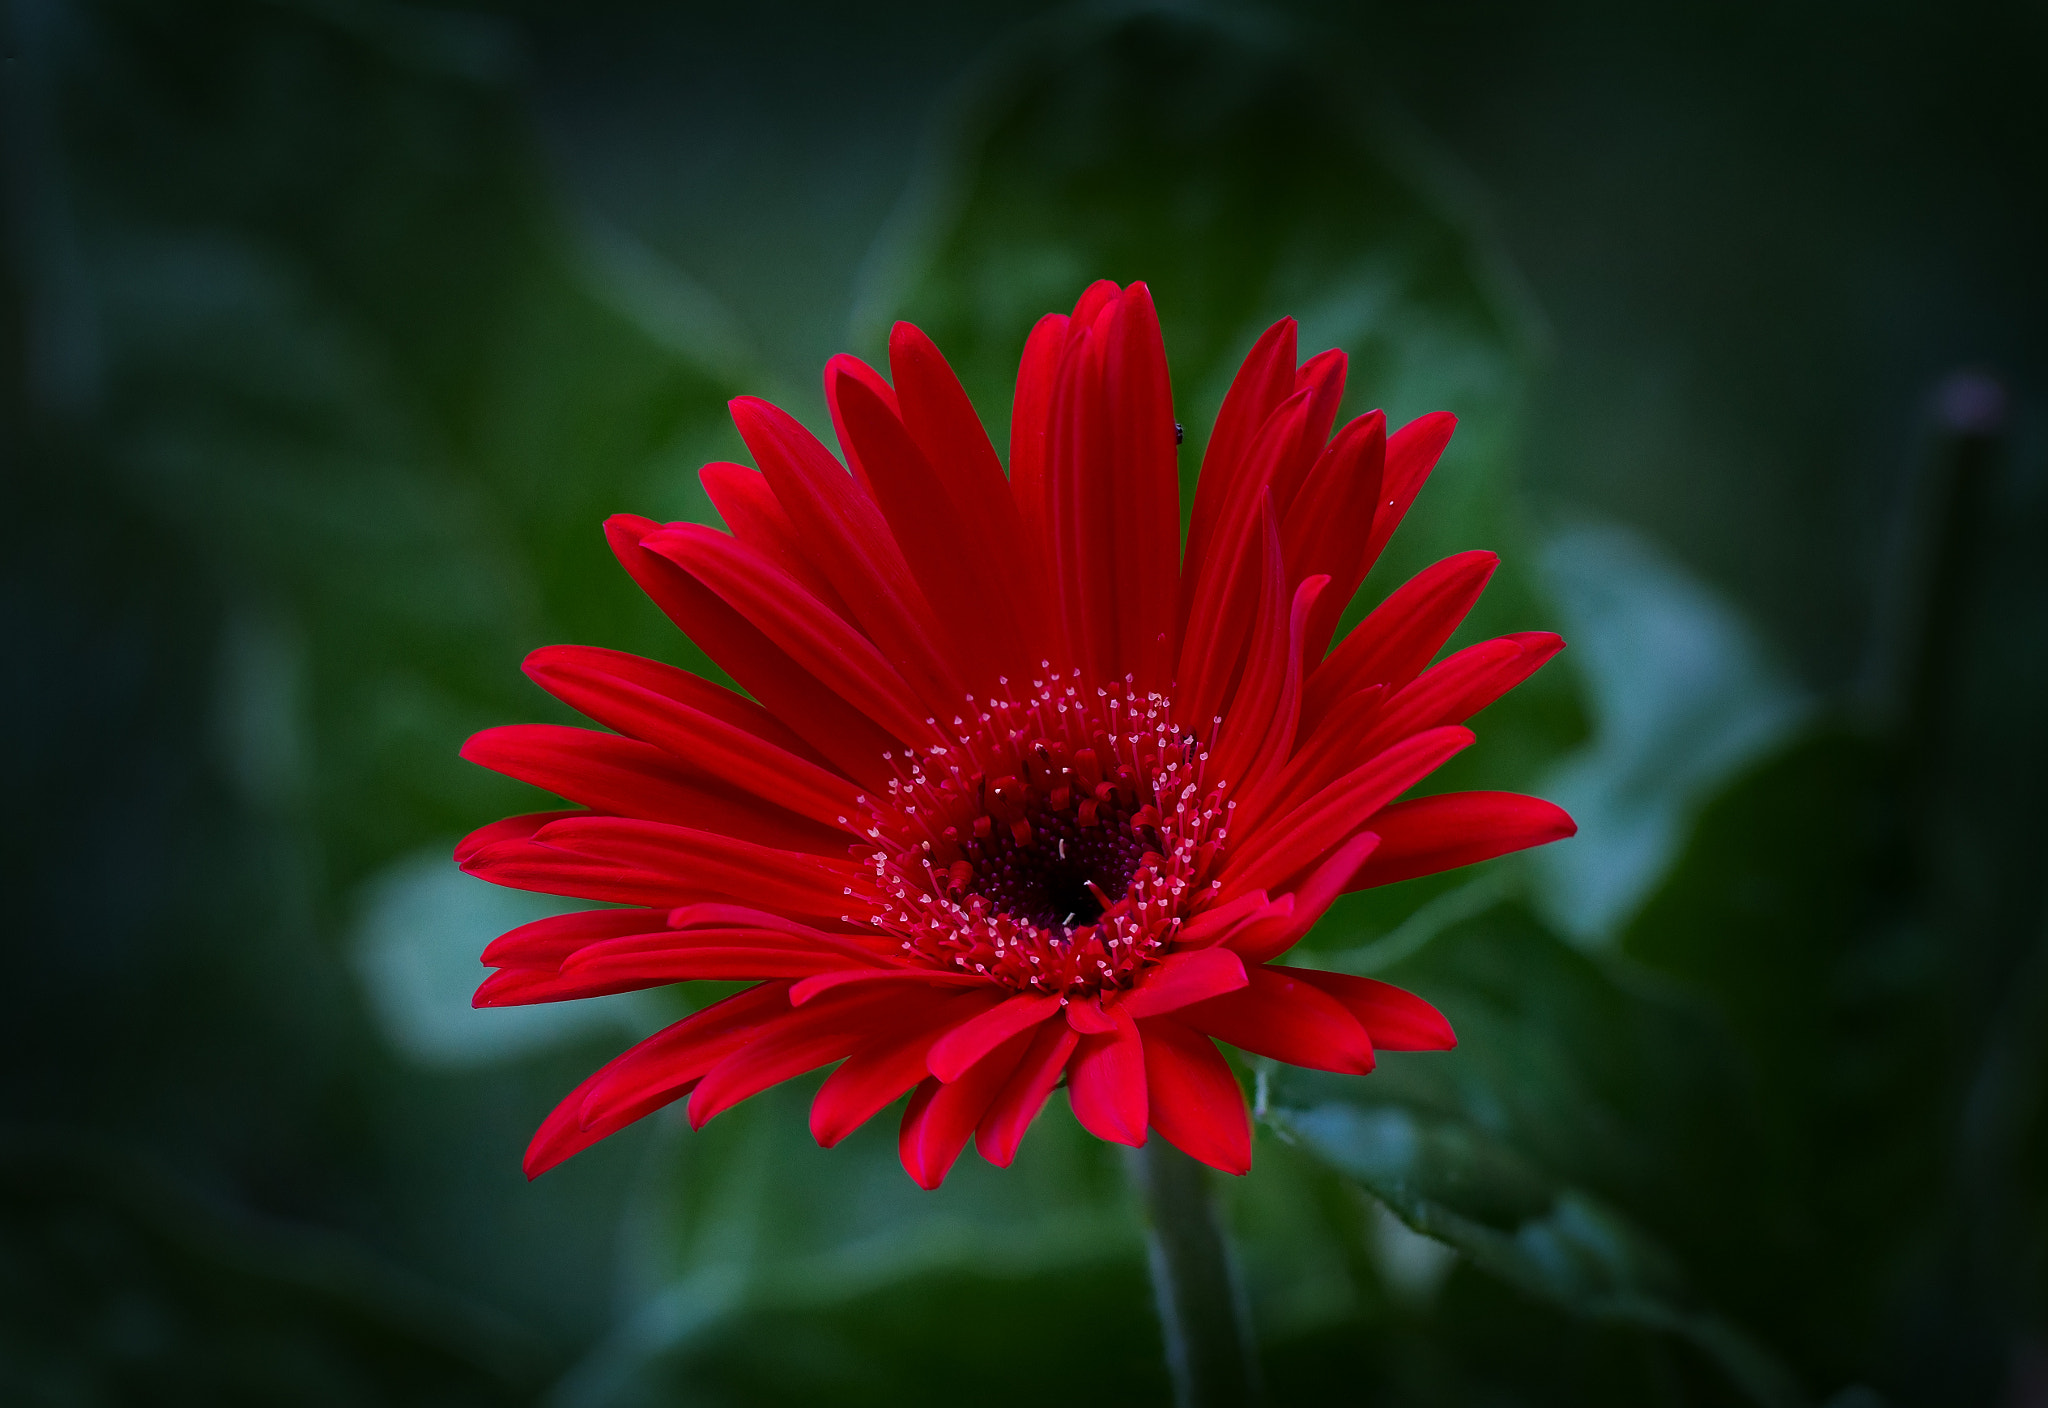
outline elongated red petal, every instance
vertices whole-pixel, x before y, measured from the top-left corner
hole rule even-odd
[[[752,792],[711,782],[681,765],[663,749],[616,735],[555,725],[504,725],[473,735],[460,750],[464,759],[554,792],[568,800],[618,815],[674,822],[745,839],[765,846],[823,854],[844,854],[847,832],[801,818]]]
[[[792,988],[793,1005],[802,1006],[823,995],[854,985],[889,983],[901,986],[948,987],[954,988],[986,986],[986,980],[976,975],[917,967],[895,966],[846,966],[843,959],[829,971],[815,970]]]
[[[1340,349],[1332,349],[1314,356],[1297,371],[1295,390],[1309,392],[1309,408],[1300,440],[1289,458],[1277,467],[1271,485],[1277,510],[1284,520],[1291,511],[1298,493],[1311,468],[1324,449],[1343,395],[1348,359]]]
[[[745,1039],[757,1026],[788,1010],[786,983],[763,983],[706,1008],[641,1041],[591,1075],[557,1105],[534,1136],[525,1158],[525,1172],[530,1179],[624,1126],[683,1095],[702,1075]],[[601,1092],[617,1091],[603,1118],[586,1118],[586,1110]]]
[[[931,1076],[918,1086],[907,1108],[899,1134],[899,1158],[914,1181],[928,1190],[939,1186],[1031,1043],[1031,1035],[1021,1032],[988,1054],[955,1082],[943,1083]]]
[[[711,462],[700,471],[700,482],[733,536],[772,561],[836,613],[851,622],[853,614],[836,589],[806,555],[797,531],[760,471],[727,462]]]
[[[825,1148],[835,1145],[908,1090],[927,1078],[927,1054],[933,1040],[980,1006],[996,999],[993,991],[952,994],[917,1022],[888,1024],[875,1033],[825,1080],[813,1102],[809,1125],[816,1141]]]
[[[1338,622],[1362,583],[1366,571],[1365,554],[1384,467],[1385,427],[1383,414],[1376,410],[1351,422],[1318,458],[1300,492],[1286,510],[1282,531],[1283,549],[1291,576],[1297,580],[1320,573],[1332,579],[1310,618],[1303,643],[1304,666],[1311,669],[1323,661]]]
[[[628,903],[679,904],[720,897],[790,913],[836,919],[845,909],[844,888],[855,872],[844,862],[779,850],[727,836],[651,821],[595,816],[566,818],[544,826],[530,842],[504,842],[471,856],[463,867],[496,883],[553,893],[579,893],[553,887],[611,876],[613,893],[590,892],[587,897]],[[648,896],[636,900],[628,890]]]
[[[913,991],[854,989],[833,994],[757,1028],[745,1042],[706,1073],[691,1095],[687,1117],[698,1128],[722,1111],[772,1085],[848,1056],[866,1041],[878,1020],[917,1021],[929,1013],[937,996],[928,989]]]
[[[870,492],[842,469],[827,449],[787,413],[755,398],[741,397],[730,403],[735,423],[799,535],[804,554],[833,585],[875,647],[924,702],[924,713],[949,708],[959,699],[963,686],[946,661],[936,622]],[[827,376],[828,397],[844,379]]]
[[[1069,1096],[1075,1114],[1082,1126],[1105,1141],[1135,1146],[1144,1144],[1148,1107],[1143,1041],[1137,1026],[1127,1010],[1113,1013],[1117,1029],[1110,1033],[1083,1036],[1079,1041],[1069,1067]]]
[[[1251,1134],[1244,1096],[1228,1064],[1209,1038],[1171,1018],[1158,1018],[1142,1023],[1150,1123],[1167,1141],[1191,1157],[1234,1176],[1248,1172],[1251,1165]]]
[[[1050,413],[1067,338],[1068,318],[1061,314],[1047,314],[1034,326],[1022,354],[1013,400],[1010,454],[1010,488],[1038,580],[1049,590],[1050,582],[1043,574],[1051,556],[1047,524],[1046,478],[1048,473]]]
[[[1365,1074],[1374,1068],[1373,1044],[1365,1028],[1341,1002],[1286,970],[1257,964],[1248,969],[1250,981],[1245,989],[1181,1009],[1175,1019],[1194,1029],[1248,1051],[1293,1065],[1338,1072]]]
[[[943,1082],[955,1081],[990,1052],[1020,1031],[1025,1031],[1057,1015],[1063,1000],[1056,995],[1020,994],[967,1021],[937,1041],[930,1052],[930,1072]]]
[[[878,504],[944,635],[951,667],[969,690],[986,697],[998,675],[1021,676],[1027,663],[1021,644],[1021,628],[1010,612],[1009,588],[994,573],[996,547],[979,533],[982,524],[965,520],[936,469],[893,413],[863,384],[850,380],[836,389],[847,445],[858,445]]]
[[[883,755],[901,744],[801,667],[763,633],[681,568],[640,544],[661,525],[628,515],[615,515],[605,526],[616,556],[641,587],[684,633],[761,705],[848,776],[868,787],[884,787],[890,774]]]
[[[800,666],[892,735],[908,743],[936,742],[919,696],[866,636],[818,602],[788,575],[735,539],[699,524],[675,524],[648,536],[644,546],[676,563],[752,624]]]
[[[595,942],[627,935],[657,933],[668,929],[665,912],[657,910],[633,908],[581,911],[539,919],[506,932],[486,947],[479,961],[488,966],[503,968],[534,968],[555,971],[569,954]]]
[[[1265,780],[1265,768],[1252,766],[1255,758],[1269,764],[1276,745],[1282,757],[1291,746],[1298,709],[1299,666],[1298,637],[1295,632],[1305,618],[1307,606],[1327,580],[1303,584],[1308,602],[1296,601],[1290,613],[1290,592],[1270,497],[1262,505],[1261,564],[1256,612],[1250,624],[1249,643],[1240,679],[1233,693],[1211,757],[1217,776],[1229,780],[1240,796],[1256,791]]]
[[[1465,792],[1418,798],[1389,806],[1372,822],[1382,839],[1380,847],[1364,861],[1344,888],[1357,890],[1444,871],[1573,836],[1577,825],[1561,808],[1541,799],[1506,792]]]
[[[1398,688],[1409,682],[1429,664],[1475,603],[1498,564],[1498,555],[1481,550],[1457,554],[1423,570],[1395,591],[1340,643],[1337,649],[1309,675],[1305,688],[1302,729],[1312,735],[1340,699],[1376,684]]]
[[[1192,723],[1202,723],[1221,712],[1240,672],[1264,580],[1268,487],[1275,472],[1299,448],[1311,408],[1312,393],[1304,390],[1285,401],[1273,413],[1254,445],[1251,459],[1239,477],[1226,520],[1218,528],[1193,591],[1177,674],[1176,701]]]
[[[1358,833],[1332,851],[1287,898],[1293,903],[1284,918],[1276,916],[1276,923],[1250,923],[1223,941],[1246,962],[1262,962],[1275,958],[1301,940],[1323,916],[1335,899],[1350,888],[1357,872],[1382,841],[1376,833],[1367,831]]]
[[[1221,947],[1197,949],[1171,954],[1132,991],[1123,1006],[1134,1019],[1152,1017],[1243,987],[1248,983],[1242,958],[1236,953]]]
[[[1179,640],[1180,514],[1176,423],[1163,341],[1150,289],[1137,281],[1124,290],[1121,315],[1110,328],[1105,352],[1106,408],[1110,418],[1116,533],[1114,556],[1120,669],[1111,678],[1134,673],[1140,690],[1169,688]]]
[[[848,438],[841,399],[842,381],[857,382],[885,405],[892,415],[900,415],[900,404],[894,390],[877,370],[855,357],[844,353],[835,355],[827,361],[824,376],[825,393],[835,432],[847,456],[848,468],[871,500],[875,495],[875,488],[867,466],[856,447]]]
[[[1369,570],[1400,523],[1449,442],[1456,425],[1456,416],[1437,411],[1412,420],[1389,438],[1381,495],[1365,557],[1365,568]]]
[[[819,824],[841,830],[857,830],[863,815],[857,787],[822,764],[808,748],[798,752],[671,695],[651,689],[615,670],[614,652],[589,652],[570,647],[551,647],[531,653],[524,668],[543,688],[600,723],[668,751],[690,772],[773,802]]]
[[[900,401],[902,422],[940,478],[952,516],[973,549],[985,604],[1011,634],[1026,668],[1050,653],[1043,631],[1041,564],[1034,559],[1034,547],[990,441],[963,388],[936,346],[917,327],[899,322],[891,333],[890,359]]]
[[[1231,504],[1241,501],[1238,483],[1246,470],[1250,446],[1271,415],[1296,389],[1296,322],[1284,317],[1262,334],[1245,359],[1226,394],[1204,454],[1191,517],[1184,570],[1183,621],[1188,621],[1195,587],[1209,570],[1213,543]]]
[[[1404,989],[1366,977],[1315,970],[1289,968],[1280,971],[1320,989],[1340,1002],[1366,1028],[1377,1050],[1440,1050],[1454,1048],[1458,1042],[1449,1022],[1434,1006]]]
[[[1067,1023],[1049,1022],[1036,1027],[1027,1050],[976,1128],[976,1146],[984,1158],[1000,1168],[1009,1166],[1023,1137],[1057,1084],[1080,1038]]]
[[[578,809],[514,815],[478,828],[459,841],[452,855],[456,863],[466,869],[471,858],[486,849],[508,842],[527,840],[544,826],[554,821],[590,814]]]
[[[553,694],[556,686],[573,680],[581,686],[604,682],[651,694],[821,768],[830,769],[831,764],[761,705],[730,689],[676,667],[625,652],[581,645],[558,645],[535,649],[522,664],[531,679]],[[588,716],[631,737],[643,737],[635,729],[592,713]],[[661,559],[649,559],[654,565],[675,570]],[[645,737],[643,741],[662,743],[659,737]],[[594,700],[602,696],[593,692],[584,696]],[[574,708],[582,705],[565,698]]]
[[[1474,740],[1469,730],[1448,726],[1405,738],[1321,790],[1291,812],[1269,818],[1252,841],[1226,860],[1224,887],[1230,894],[1253,888],[1275,889],[1281,881],[1312,866],[1361,828],[1374,814]]]

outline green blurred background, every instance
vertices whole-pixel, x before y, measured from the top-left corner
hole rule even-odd
[[[1097,277],[1150,280],[1164,321],[1191,470],[1236,358],[1281,313],[1352,356],[1347,411],[1458,412],[1459,437],[1361,601],[1446,551],[1485,545],[1508,560],[1468,634],[1556,626],[1574,648],[1488,715],[1442,786],[1520,786],[1564,802],[1584,829],[1561,847],[1348,900],[1309,941],[1318,963],[1396,978],[1446,1009],[1463,1044],[1355,1080],[1245,1067],[1262,1109],[1254,1173],[1225,1190],[1268,1392],[1275,1404],[2048,1405],[2048,259],[2048,17],[2038,5],[751,6],[432,9],[359,0],[187,4],[6,0],[1,602],[7,625],[7,1017],[0,1025],[0,1399],[11,1404],[877,1404],[1167,1401],[1136,1210],[1117,1153],[1079,1135],[1056,1100],[1007,1174],[970,1159],[933,1195],[897,1169],[891,1118],[830,1153],[809,1145],[799,1081],[695,1132],[657,1116],[528,1186],[518,1156],[544,1111],[592,1065],[710,995],[685,988],[554,1009],[472,1012],[481,944],[549,904],[460,878],[446,859],[457,835],[535,799],[454,756],[475,727],[561,715],[516,669],[529,647],[581,640],[702,666],[609,560],[603,516],[709,517],[696,466],[740,453],[723,401],[760,392],[825,429],[818,371],[836,349],[878,358],[898,316],[937,337],[1003,443],[1010,377],[1029,322]]]

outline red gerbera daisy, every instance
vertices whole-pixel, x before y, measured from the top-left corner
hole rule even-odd
[[[478,733],[463,754],[585,808],[512,818],[478,830],[457,849],[463,868],[494,883],[624,905],[529,923],[491,944],[478,1006],[570,999],[701,978],[756,982],[625,1051],[562,1101],[529,1147],[529,1176],[682,1096],[695,1125],[774,1083],[837,1061],[812,1104],[812,1133],[831,1146],[907,1091],[900,1157],[920,1185],[937,1186],[969,1139],[1001,1166],[1062,1079],[1077,1119],[1103,1140],[1141,1145],[1149,1129],[1208,1165],[1241,1174],[1252,1159],[1244,1094],[1212,1038],[1294,1065],[1365,1074],[1376,1049],[1449,1048],[1453,1032],[1433,1006],[1390,984],[1274,964],[1344,892],[1454,867],[1571,834],[1572,822],[1548,802],[1496,792],[1394,800],[1472,740],[1461,722],[1530,674],[1562,645],[1548,632],[1492,639],[1428,667],[1497,564],[1486,551],[1450,557],[1400,588],[1330,652],[1335,625],[1452,434],[1450,415],[1427,415],[1389,436],[1377,411],[1330,435],[1346,365],[1336,350],[1297,366],[1292,319],[1262,336],[1227,394],[1205,456],[1183,554],[1169,373],[1149,290],[1101,282],[1032,331],[1017,381],[1008,477],[956,378],[923,333],[899,323],[889,345],[894,385],[850,356],[827,365],[826,392],[846,465],[775,406],[743,397],[731,409],[759,469],[710,464],[703,481],[731,531],[617,516],[606,531],[634,580],[752,699],[655,661],[590,647],[547,647],[525,663],[540,686],[615,733],[526,724]]]

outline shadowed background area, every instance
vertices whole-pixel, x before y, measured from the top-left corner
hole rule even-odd
[[[823,6],[422,8],[353,0],[191,4],[5,0],[0,609],[6,612],[8,1015],[0,1039],[0,1399],[17,1404],[703,1404],[1167,1401],[1135,1202],[1117,1153],[1080,1135],[1056,1099],[1007,1173],[968,1159],[937,1194],[903,1178],[889,1116],[829,1153],[809,1143],[801,1080],[691,1131],[657,1115],[528,1186],[518,1156],[551,1104],[600,1060],[723,990],[709,983],[553,1008],[470,1010],[484,942],[565,905],[467,880],[447,860],[454,838],[539,796],[455,757],[477,727],[566,715],[518,674],[527,649],[579,640],[709,669],[616,569],[598,527],[612,511],[714,521],[696,468],[744,454],[723,403],[761,393],[829,435],[818,372],[834,350],[879,360],[897,317],[930,331],[1005,445],[1010,381],[1029,324],[1100,276],[1152,284],[1173,362],[1185,491],[1236,361],[1277,316],[1351,357],[1346,412],[1458,413],[1459,436],[1352,613],[1451,550],[1492,547],[1506,564],[1460,638],[1554,626],[1572,649],[1476,723],[1482,741],[1430,786],[1535,790],[1572,810],[1582,834],[1550,850],[1348,898],[1308,941],[1320,965],[1397,980],[1444,1008],[1462,1045],[1351,1079],[1243,1065],[1261,1104],[1254,1172],[1225,1191],[1267,1390],[1275,1403],[2048,1405],[2048,333],[2048,18],[2024,6]]]

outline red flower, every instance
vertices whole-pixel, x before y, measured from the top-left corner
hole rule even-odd
[[[955,376],[923,333],[899,323],[889,345],[894,385],[849,356],[827,365],[826,392],[846,466],[783,411],[744,397],[731,410],[759,469],[713,463],[703,480],[731,531],[618,516],[606,528],[626,571],[752,698],[669,666],[593,647],[547,647],[525,662],[537,684],[615,733],[526,724],[478,733],[463,755],[580,805],[484,826],[457,849],[462,868],[499,884],[626,905],[529,923],[492,943],[477,1006],[569,999],[702,978],[756,983],[636,1045],[584,1082],[546,1120],[527,1153],[529,1176],[684,1095],[695,1126],[771,1084],[838,1061],[812,1105],[812,1133],[829,1147],[907,1091],[899,1151],[913,1179],[936,1187],[969,1139],[1001,1166],[1062,1078],[1079,1122],[1104,1140],[1139,1145],[1151,1129],[1199,1160],[1241,1174],[1252,1157],[1244,1096],[1212,1038],[1295,1065],[1365,1074],[1379,1049],[1449,1048],[1451,1027],[1426,1001],[1373,979],[1275,965],[1341,893],[1458,866],[1571,834],[1572,822],[1548,802],[1496,792],[1394,800],[1472,740],[1460,723],[1530,674],[1562,646],[1547,632],[1488,640],[1429,667],[1498,561],[1485,551],[1448,558],[1401,587],[1327,655],[1336,623],[1450,437],[1453,417],[1430,414],[1389,436],[1377,411],[1331,434],[1346,358],[1328,351],[1297,367],[1292,319],[1264,334],[1226,396],[1207,450],[1183,554],[1170,382],[1150,291],[1102,282],[1032,331],[1018,377],[1008,478]]]

